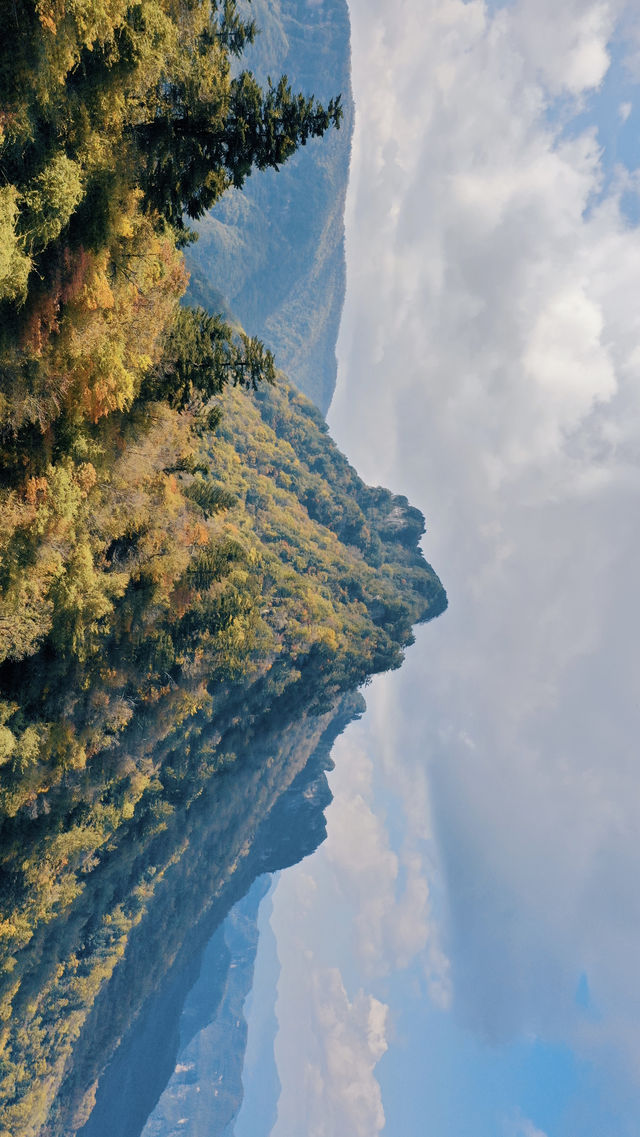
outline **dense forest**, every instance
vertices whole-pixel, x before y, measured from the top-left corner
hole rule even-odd
[[[441,585],[419,551],[423,517],[402,498],[364,486],[328,437],[321,415],[277,370],[272,353],[228,316],[181,303],[188,281],[182,249],[195,237],[189,227],[230,187],[240,188],[253,170],[277,169],[307,140],[341,124],[340,94],[321,105],[312,94],[294,92],[285,77],[260,85],[238,60],[258,30],[229,0],[14,0],[5,6],[0,56],[0,1127],[2,1137],[73,1133],[88,1118],[99,1072],[148,993],[177,956],[192,923],[222,894],[248,853],[255,832],[333,722],[345,696],[375,672],[399,665],[414,622],[437,615],[447,603]],[[108,1015],[114,984],[127,994]]]

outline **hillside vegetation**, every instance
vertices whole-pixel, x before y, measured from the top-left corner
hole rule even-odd
[[[402,498],[364,486],[328,437],[321,415],[279,373],[263,344],[214,312],[178,304],[188,282],[181,249],[192,238],[187,224],[254,169],[277,168],[306,140],[341,122],[340,100],[294,94],[285,78],[264,87],[232,60],[256,34],[230,0],[213,4],[199,0],[15,0],[4,15],[0,63],[0,1135],[14,1137],[74,1132],[91,1110],[91,1088],[135,1010],[178,952],[192,922],[237,870],[260,820],[300,769],[296,747],[321,737],[342,697],[376,671],[399,665],[414,622],[434,616],[447,604],[440,584],[418,549],[423,517]],[[204,862],[186,857],[190,831],[211,834]],[[139,926],[158,944],[152,967],[140,968]],[[117,1013],[105,993],[128,976],[124,1003]],[[181,881],[180,919],[176,922],[176,891],[162,882]],[[200,874],[206,894],[189,892]]]

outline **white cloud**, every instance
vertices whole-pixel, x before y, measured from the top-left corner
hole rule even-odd
[[[387,1006],[360,988],[350,1001],[339,969],[320,964],[303,936],[296,936],[286,916],[282,926],[283,906],[281,896],[276,905],[272,922],[276,931],[282,968],[276,1007],[279,1028],[274,1047],[281,1085],[277,1119],[271,1137],[286,1137],[304,1133],[306,1137],[371,1137],[384,1128],[385,1118],[380,1089],[374,1073],[375,1067],[387,1048]]]
[[[514,43],[520,49],[527,61],[539,74],[548,90],[554,94],[569,93],[575,96],[600,85],[609,67],[608,42],[614,29],[615,6],[608,2],[590,2],[583,0],[568,0],[561,8],[552,0],[521,0],[509,21]]]
[[[370,1137],[384,1126],[384,1113],[375,1067],[387,1048],[387,1007],[372,993],[387,975],[419,958],[432,999],[443,1009],[450,999],[448,962],[433,931],[425,861],[419,850],[420,835],[408,827],[399,853],[392,849],[387,824],[374,810],[372,749],[376,749],[367,723],[358,723],[337,741],[333,754],[337,766],[330,779],[335,796],[328,813],[328,838],[312,858],[282,875],[274,894],[271,924],[276,936],[281,967],[277,1004],[278,1032],[275,1051],[282,1090],[273,1137],[305,1132],[305,1137]]]
[[[333,753],[337,768],[331,779],[334,800],[328,815],[328,839],[323,855],[332,868],[335,887],[348,903],[351,912],[352,946],[364,974],[374,979],[408,967],[415,959],[421,959],[430,996],[441,1009],[448,1007],[451,996],[448,960],[441,944],[438,925],[432,913],[430,877],[432,873],[429,789],[423,771],[416,770],[411,762],[398,760],[398,726],[405,714],[398,699],[398,675],[385,675],[368,693],[369,710],[366,719],[337,740]],[[380,801],[396,800],[403,819],[403,835],[397,852],[392,849],[389,829],[380,812]],[[374,767],[381,785],[376,798],[372,786]],[[404,757],[416,747],[407,742]]]
[[[624,176],[603,197],[599,147],[593,128],[569,139],[551,108],[556,95],[575,108],[603,80],[621,4],[520,0],[492,13],[480,0],[407,0],[399,15],[385,3],[351,0],[357,121],[348,209],[348,294],[339,349],[342,382],[330,418],[333,432],[367,480],[392,485],[424,508],[430,523],[427,551],[448,587],[451,605],[443,620],[421,632],[407,695],[400,694],[387,751],[410,812],[428,805],[446,891],[446,941],[458,1014],[494,1040],[532,1032],[581,1045],[589,1053],[610,1047],[640,1071],[640,988],[636,965],[640,910],[636,897],[640,852],[635,740],[640,733],[638,706],[640,613],[637,597],[640,405],[640,235],[619,210]],[[599,1021],[583,1021],[573,993],[583,970],[602,1014]],[[393,893],[394,862],[377,844],[382,895]],[[348,817],[376,844],[364,797]],[[372,912],[374,953],[388,950],[387,934]],[[359,853],[345,844],[342,859]]]
[[[601,310],[585,293],[580,285],[574,284],[551,296],[534,323],[528,344],[523,354],[523,376],[540,388],[545,407],[557,413],[567,431],[581,422],[597,402],[608,402],[616,392],[617,385],[614,370],[606,348],[602,343],[603,319]]]
[[[407,847],[399,855],[391,849],[388,833],[383,821],[375,812],[371,783],[372,773],[372,758],[361,749],[357,735],[352,732],[337,743],[334,754],[339,769],[332,779],[335,797],[328,815],[328,838],[325,857],[333,872],[336,888],[346,900],[352,913],[353,947],[364,975],[370,978],[408,965],[413,958],[425,950],[430,934],[429,889],[420,856]]]
[[[543,1131],[537,1127],[529,1120],[521,1117],[510,1129],[510,1137],[548,1137]]]

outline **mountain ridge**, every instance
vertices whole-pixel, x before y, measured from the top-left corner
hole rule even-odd
[[[212,5],[203,0],[112,0],[92,6],[24,1],[22,25],[8,21],[0,50],[1,142],[6,183],[0,190],[0,892],[0,1137],[69,1137],[89,1121],[105,1066],[158,986],[219,923],[263,864],[256,866],[251,853],[264,820],[280,807],[278,864],[313,847],[324,833],[322,777],[306,805],[287,791],[339,719],[348,699],[373,673],[400,666],[415,623],[439,615],[447,595],[419,549],[425,519],[402,497],[363,483],[329,438],[321,413],[276,370],[268,346],[218,314],[220,292],[208,273],[191,279],[210,299],[211,312],[179,304],[187,285],[185,212],[195,219],[233,183],[239,189],[252,168],[279,167],[300,144],[339,122],[339,104],[296,95],[284,80],[264,90],[231,59],[251,38],[234,0]],[[303,192],[303,214],[323,233],[338,162],[324,166],[309,141],[315,165],[303,185],[320,184],[317,198]],[[335,309],[305,294],[301,307],[318,322],[294,329],[292,343],[335,329]],[[300,29],[279,14],[270,50]],[[330,246],[344,272],[341,228],[333,225]],[[315,397],[326,400],[332,380],[324,371]],[[287,846],[292,815],[307,827]],[[339,305],[340,287],[330,280],[324,293]],[[292,114],[293,132],[285,137],[278,123]],[[290,293],[283,267],[279,294],[282,303]],[[291,207],[285,182],[280,202],[284,217]]]
[[[274,352],[280,369],[326,414],[335,388],[337,365],[335,352],[346,284],[346,264],[344,248],[344,216],[354,112],[350,78],[350,27],[347,0],[336,0],[315,9],[298,0],[253,0],[252,9],[262,31],[247,53],[247,61],[262,82],[282,69],[293,83],[325,100],[340,92],[344,111],[340,129],[321,141],[312,140],[278,173],[267,171],[250,178],[241,192],[231,190],[196,227],[199,241],[186,252],[191,278],[188,297],[209,307],[221,296],[223,309],[233,312],[245,327],[253,329]]]

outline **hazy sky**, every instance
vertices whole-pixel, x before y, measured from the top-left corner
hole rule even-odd
[[[373,684],[368,718],[339,742],[328,843],[277,886],[272,917],[281,963],[276,1054],[282,1091],[274,1137],[371,1137],[382,1129],[399,1137],[591,1137],[640,1135],[640,795],[636,753],[639,722],[640,254],[638,175],[640,32],[637,4],[583,0],[519,0],[501,5],[472,0],[350,0],[356,125],[347,213],[348,292],[339,347],[339,384],[330,416],[332,432],[365,479],[406,493],[427,515],[426,553],[448,588],[450,609],[422,631],[402,671]]]

